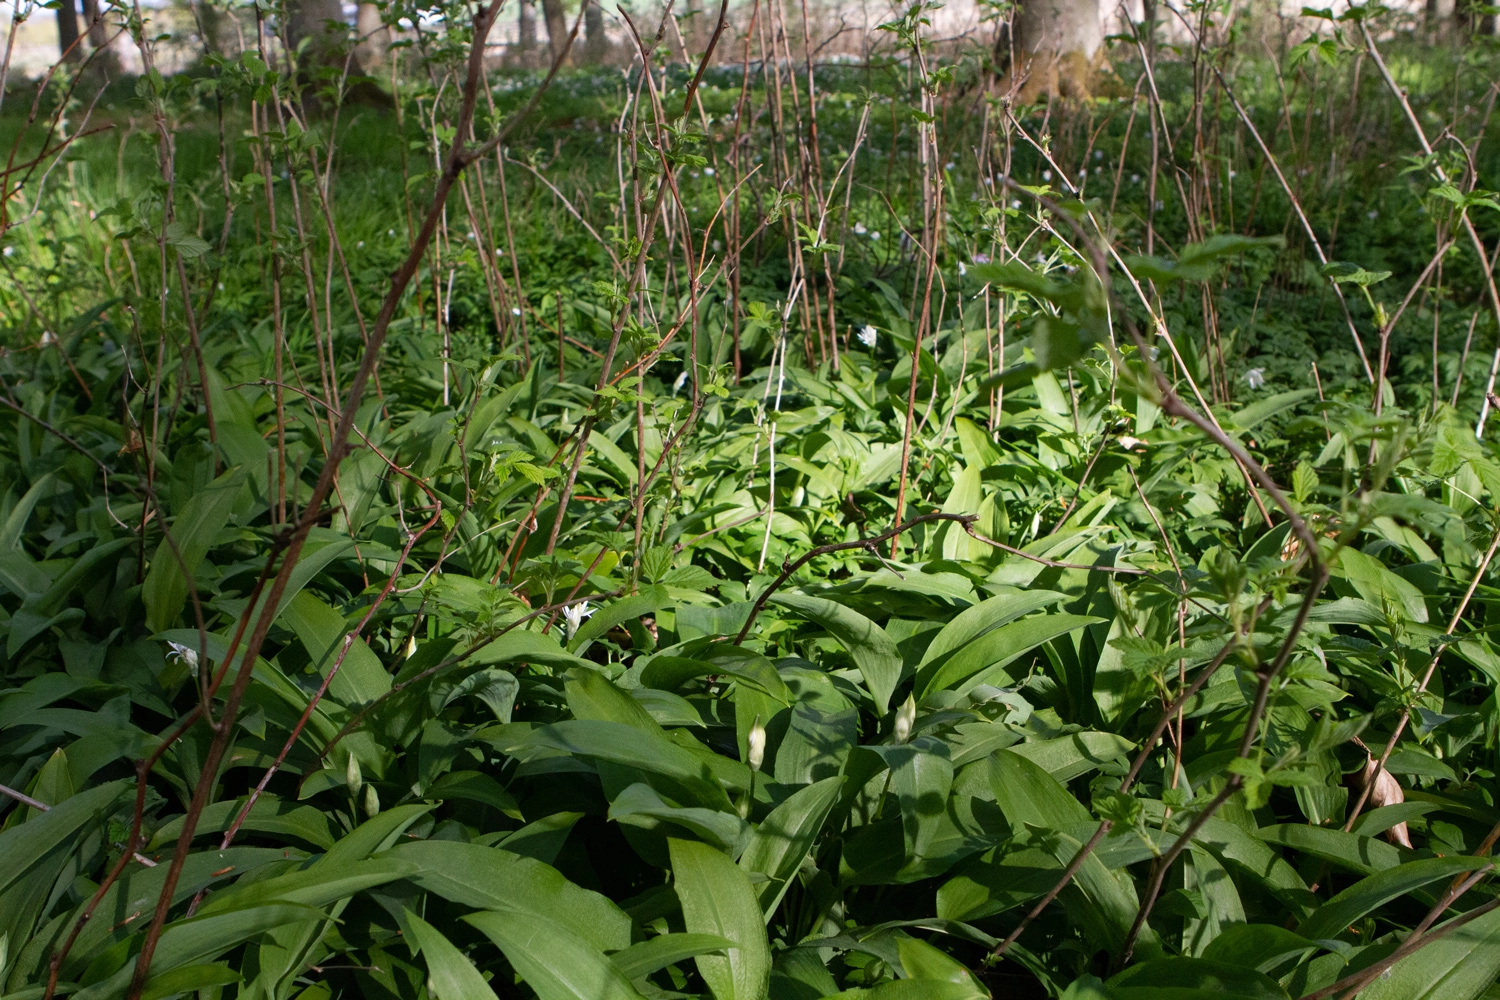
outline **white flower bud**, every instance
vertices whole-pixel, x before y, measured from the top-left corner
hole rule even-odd
[[[748,750],[747,761],[752,771],[758,772],[761,768],[763,762],[766,740],[766,732],[758,715],[747,738]]]
[[[893,733],[895,743],[904,744],[909,739],[916,715],[916,707],[913,695],[909,695],[905,702],[901,705],[896,714]]]
[[[358,759],[350,753],[346,770],[346,783],[352,795],[358,795],[363,785],[362,771]]]
[[[374,818],[380,811],[380,804],[378,794],[375,787],[372,785],[365,786],[364,807],[367,816]]]

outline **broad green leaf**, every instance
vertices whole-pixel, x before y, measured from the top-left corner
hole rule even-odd
[[[687,931],[722,936],[735,944],[723,955],[698,955],[695,964],[717,1000],[763,1000],[768,991],[771,960],[762,911],[747,875],[724,855],[703,843],[673,839],[669,843],[675,890],[680,901]]]
[[[964,610],[944,626],[928,646],[921,660],[921,667],[937,662],[986,634],[1017,619],[1062,600],[1065,595],[1048,590],[1035,590],[996,596]]]
[[[335,838],[328,817],[316,807],[286,801],[268,793],[259,797],[242,825],[243,830],[288,836],[315,848],[327,850],[334,846]],[[225,831],[238,815],[245,799],[217,801],[205,808],[195,830],[195,838]],[[176,840],[182,829],[183,816],[176,816],[156,830],[147,848],[152,850]]]
[[[1236,925],[1225,928],[1199,956],[1210,961],[1269,972],[1290,957],[1317,949],[1318,945],[1302,936],[1279,926],[1258,923]]]
[[[734,945],[731,941],[717,935],[697,933],[671,933],[659,935],[610,956],[611,961],[628,979],[635,980],[670,965],[708,953],[725,952]]]
[[[106,815],[134,783],[120,780],[80,792],[54,806],[48,811],[0,832],[0,892],[8,888],[21,878],[59,843],[72,842],[82,828]]]
[[[164,538],[155,551],[141,593],[146,609],[146,625],[153,632],[159,632],[173,625],[186,604],[189,596],[189,577],[197,572],[200,564],[227,524],[244,480],[241,470],[231,469],[194,494],[170,525],[171,542]]]
[[[430,988],[436,1000],[495,1000],[495,994],[476,968],[440,931],[408,910],[403,919],[415,939],[414,948],[422,952],[428,968]]]
[[[1449,880],[1461,873],[1476,870],[1488,863],[1487,859],[1468,856],[1453,856],[1411,861],[1369,876],[1340,892],[1321,906],[1296,929],[1301,936],[1311,939],[1336,937],[1349,926],[1386,903],[1404,896],[1434,882]]]
[[[996,802],[1013,831],[1019,832],[1030,826],[1056,830],[1062,830],[1092,822],[1092,815],[1085,807],[1039,764],[1017,753],[1012,748],[998,751],[990,757],[991,780]]]
[[[1173,1000],[1213,996],[1230,1000],[1289,1000],[1286,991],[1269,977],[1241,966],[1225,965],[1199,958],[1173,957],[1144,962],[1128,968],[1108,981],[1109,994],[1117,1000]]]
[[[731,809],[728,797],[703,760],[686,748],[678,745],[659,732],[651,732],[624,722],[589,720],[567,720],[535,730],[514,745],[518,748],[544,748],[603,760],[672,778],[697,794],[700,804],[712,808]]]
[[[638,594],[619,599],[595,611],[579,628],[568,644],[568,652],[579,656],[599,637],[618,625],[658,612],[664,608],[672,606],[674,602],[664,586],[651,585],[642,588]]]
[[[744,871],[764,874],[768,880],[756,885],[755,890],[766,921],[770,921],[838,798],[844,778],[830,777],[800,789],[775,808],[753,831],[738,864]]]
[[[1260,829],[1259,836],[1266,842],[1295,849],[1330,862],[1339,867],[1366,876],[1395,867],[1413,856],[1411,852],[1380,840],[1334,829],[1296,824],[1278,824]]]
[[[795,594],[780,594],[772,597],[772,602],[822,626],[848,650],[860,672],[875,703],[878,714],[883,715],[888,711],[891,696],[901,679],[902,657],[894,642],[878,625],[859,613],[827,599]]]
[[[0,527],[0,552],[11,552],[19,547],[26,524],[32,511],[45,494],[54,488],[55,478],[54,473],[47,473],[37,479],[12,509]]]
[[[243,943],[280,927],[319,919],[323,916],[317,909],[289,904],[274,904],[186,919],[170,923],[161,936],[152,964],[147,989],[179,968],[207,963]],[[134,972],[134,961],[128,961],[121,969],[106,979],[75,994],[76,1000],[123,1000]]]
[[[468,843],[428,840],[399,844],[382,856],[417,865],[409,879],[421,888],[461,905],[487,908],[518,907],[559,924],[600,952],[622,949],[630,945],[630,919],[608,898],[572,883],[550,865],[503,850]]]
[[[697,807],[683,807],[666,799],[648,784],[638,781],[625,788],[611,802],[608,816],[611,820],[647,829],[657,829],[664,823],[676,824],[716,848],[732,855],[739,853],[750,835],[746,823],[735,813]]]
[[[639,1000],[640,996],[627,977],[601,952],[569,927],[528,910],[507,908],[472,914],[464,918],[498,945],[521,978],[535,991],[540,1000]]]
[[[897,942],[897,952],[906,978],[913,980],[938,981],[966,987],[971,991],[970,995],[977,1000],[987,1000],[989,995],[970,970],[947,954],[924,940],[902,935]]]
[[[1040,766],[1059,782],[1066,782],[1104,764],[1122,757],[1135,747],[1133,743],[1113,733],[1087,731],[1049,740],[1015,743],[1007,748],[1009,752],[1022,757]]]
[[[198,912],[203,915],[283,902],[320,908],[368,889],[400,879],[419,870],[413,862],[384,857],[332,865],[313,865],[305,870],[233,887],[216,893],[199,908]]]
[[[1491,988],[1500,972],[1500,910],[1494,910],[1470,921],[1401,960],[1359,994],[1361,1000],[1473,1000]],[[1430,933],[1435,935],[1443,933],[1445,924],[1437,924]]]
[[[642,705],[611,682],[600,671],[583,668],[578,668],[569,672],[564,688],[569,708],[575,719],[600,720],[630,725],[653,733],[662,733],[662,728]]]
[[[326,676],[347,644],[348,649],[328,688],[329,697],[348,707],[358,707],[372,702],[391,689],[391,679],[384,667],[362,638],[347,638],[351,627],[339,613],[310,592],[303,591],[289,602],[282,616],[301,640],[317,671]]]
[[[920,700],[925,701],[935,692],[951,689],[962,693],[968,688],[964,685],[983,671],[1006,665],[1036,647],[1057,637],[1104,620],[1093,616],[1065,614],[1051,614],[1022,619],[987,632],[942,661],[930,664],[919,672],[917,686]]]

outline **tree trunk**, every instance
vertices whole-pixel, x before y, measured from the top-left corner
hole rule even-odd
[[[56,12],[60,56],[70,62],[80,62],[84,53],[78,44],[79,34],[78,18],[75,0],[63,0]]]
[[[708,33],[705,23],[704,6],[702,0],[687,0],[686,9],[688,30],[685,34],[683,39],[688,51],[690,60],[699,55],[706,44]]]
[[[536,15],[533,0],[518,0],[518,51],[522,64],[529,65],[537,45]]]
[[[351,54],[350,28],[344,20],[341,0],[289,0],[286,28],[287,40],[293,51],[300,51],[299,73],[314,103],[319,102],[319,95],[331,89],[331,84],[314,72],[318,67],[333,70],[341,79],[347,67],[349,77],[365,77],[366,71],[357,45]],[[386,107],[391,105],[390,97],[369,79],[348,83],[343,92],[343,99],[347,102]],[[308,41],[305,48],[300,48],[304,39]]]
[[[96,53],[93,60],[94,69],[112,76],[119,71],[118,61],[113,51],[107,47],[110,40],[107,26],[104,21],[99,0],[82,0],[85,28],[90,46]]]
[[[363,2],[358,5],[356,17],[356,31],[358,38],[357,55],[366,70],[371,70],[383,64],[390,44],[389,30],[382,21],[379,7],[373,3]]]
[[[1010,70],[1009,85],[1017,88],[1019,103],[1030,103],[1045,95],[1084,98],[1089,97],[1089,80],[1103,51],[1103,23],[1100,0],[1025,0],[1015,16],[1016,64]]]
[[[592,2],[586,7],[584,25],[586,36],[584,51],[584,61],[591,65],[599,65],[604,63],[608,55],[609,43],[606,33],[603,8],[596,2]]]
[[[549,41],[552,59],[557,60],[560,54],[567,46],[570,28],[563,5],[563,0],[541,0]]]

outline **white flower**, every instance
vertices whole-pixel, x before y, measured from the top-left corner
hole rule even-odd
[[[747,763],[752,771],[757,772],[761,769],[763,761],[766,742],[766,731],[758,715],[747,738]]]
[[[591,615],[593,611],[589,606],[588,602],[584,601],[578,604],[569,606],[561,610],[566,623],[568,637],[570,641],[581,625],[583,620]]]
[[[521,311],[519,307],[512,307],[511,311],[513,316],[521,316]]]
[[[967,271],[965,264],[961,260],[958,264],[958,271],[960,276],[966,275]]]
[[[1044,170],[1041,175],[1043,180],[1049,182],[1052,178],[1052,172],[1049,170]]]
[[[1264,386],[1265,382],[1264,368],[1254,368],[1245,372],[1244,378],[1249,388],[1253,390],[1259,389]]]
[[[14,254],[15,250],[15,246],[6,246],[3,251],[3,255],[8,258]]]
[[[880,231],[873,231],[869,234],[869,238],[873,241],[878,241],[881,237]]]
[[[1133,173],[1131,176],[1130,180],[1132,184],[1136,184],[1140,183],[1141,178],[1139,174]]]
[[[1102,150],[1094,150],[1094,158],[1096,161],[1102,159],[1104,154]]]
[[[186,664],[193,675],[197,676],[199,665],[198,652],[191,647],[172,641],[167,642],[172,651],[168,654],[167,659]]]
[[[359,248],[363,248],[365,244],[363,240],[357,242],[356,247]]]
[[[944,165],[944,170],[947,172],[952,172],[956,165],[955,163],[950,161]]]
[[[1378,210],[1372,210],[1367,213],[1367,218],[1373,221],[1378,218],[1379,214]]]
[[[469,230],[467,234],[467,239],[474,242],[477,238],[476,234],[473,230]]]
[[[712,248],[714,252],[720,252],[722,249],[722,242],[718,239],[712,240]]]
[[[1126,435],[1118,439],[1121,446],[1127,451],[1132,450],[1138,446],[1143,446],[1147,443],[1143,440],[1132,436]]]
[[[1012,209],[1020,209],[1022,202],[1018,199],[1013,199],[1010,204]]]
[[[57,342],[57,337],[50,331],[43,331],[39,342],[43,345],[49,345]]]
[[[387,235],[391,237],[395,236],[394,229],[389,229]]]
[[[864,224],[857,221],[853,227],[853,232],[858,235],[865,235],[868,231]]]
[[[877,330],[871,325],[867,324],[861,328],[857,335],[858,340],[868,348],[874,348],[877,341]]]
[[[715,176],[715,169],[711,167],[705,167],[703,171],[705,175],[710,177]]]
[[[903,744],[909,739],[916,714],[916,708],[914,697],[909,694],[906,700],[897,711],[894,723],[893,731],[894,743]]]
[[[673,383],[672,390],[674,395],[682,388],[686,381],[688,376],[686,368],[677,377]]]

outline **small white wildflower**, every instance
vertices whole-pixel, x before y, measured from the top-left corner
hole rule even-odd
[[[704,175],[711,177],[715,176],[716,172],[714,168],[710,167],[705,167],[703,171]]]
[[[1132,450],[1138,446],[1142,446],[1146,444],[1144,440],[1126,434],[1118,439],[1121,446],[1128,451]]]
[[[167,642],[172,651],[168,654],[167,659],[186,664],[193,675],[197,676],[199,665],[198,652],[191,647],[172,641]]]
[[[958,264],[958,271],[961,277],[962,276],[966,275],[967,271],[965,264],[961,261]]]
[[[1049,170],[1044,170],[1041,175],[1043,180],[1047,182],[1050,182],[1052,178],[1052,172]]]
[[[8,258],[14,254],[15,250],[15,246],[6,246],[3,251],[3,255]]]
[[[759,772],[763,762],[766,740],[766,731],[758,715],[747,738],[747,763],[752,771]]]
[[[1228,176],[1231,180],[1237,177],[1237,171],[1231,169],[1228,172]]]
[[[897,711],[894,723],[893,732],[894,742],[898,744],[905,744],[909,738],[916,717],[916,708],[914,697],[909,694],[906,700]]]
[[[585,601],[578,604],[565,607],[562,611],[566,624],[568,638],[571,640],[581,625],[584,619],[590,616],[594,612]]]
[[[877,341],[877,330],[871,325],[867,324],[861,328],[856,338],[867,348],[874,348]]]
[[[57,342],[57,337],[50,331],[44,331],[41,336],[40,341],[41,345],[49,345]]]
[[[391,237],[395,235],[394,229],[389,229],[387,235]]]
[[[674,395],[682,388],[686,381],[688,376],[687,370],[682,370],[674,381],[672,387],[672,391]]]
[[[1140,183],[1141,179],[1140,174],[1132,173],[1130,180],[1132,184],[1136,184]]]
[[[513,316],[521,316],[521,311],[519,307],[512,307],[511,312]]]
[[[474,242],[477,238],[476,234],[473,230],[469,230],[467,234],[467,239]]]
[[[859,222],[856,222],[853,228],[853,232],[858,235],[865,235],[868,231],[864,224]]]
[[[944,165],[945,172],[951,172],[956,168],[956,163],[950,161]]]
[[[1104,155],[1102,150],[1094,150],[1094,158],[1097,162],[1097,160],[1102,160]]]
[[[356,247],[357,249],[361,249],[365,246],[365,242],[361,240],[357,242]]]
[[[718,239],[714,239],[711,245],[714,252],[720,252],[722,249],[722,242]]]
[[[881,237],[880,231],[873,231],[869,233],[869,238],[873,241],[878,241]]]
[[[1376,210],[1372,210],[1367,213],[1367,218],[1373,221],[1379,217],[1379,212]]]
[[[1244,378],[1249,388],[1255,390],[1262,388],[1265,383],[1265,376],[1263,368],[1254,368],[1245,372]]]
[[[1012,209],[1020,209],[1022,202],[1018,199],[1013,199],[1010,204]]]

